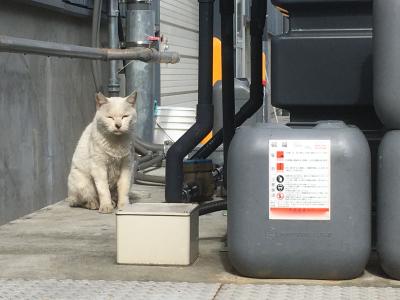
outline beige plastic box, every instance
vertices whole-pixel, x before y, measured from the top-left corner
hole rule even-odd
[[[116,215],[117,225],[117,263],[124,264],[169,265],[188,265],[194,262],[198,256],[198,248],[199,216],[197,204],[155,203],[136,203],[127,206],[117,211]]]

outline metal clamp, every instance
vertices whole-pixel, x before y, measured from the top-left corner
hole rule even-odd
[[[113,0],[109,1],[109,7],[108,11],[109,17],[118,17],[119,13],[118,0]]]
[[[118,17],[119,15],[119,10],[117,9],[110,9],[109,13],[109,17]]]
[[[155,43],[151,41],[136,41],[134,42],[126,42],[125,45],[128,48],[138,47],[151,48],[151,46]]]
[[[131,4],[138,3],[142,3],[149,4],[153,1],[151,0],[125,0],[127,4],[128,3]]]

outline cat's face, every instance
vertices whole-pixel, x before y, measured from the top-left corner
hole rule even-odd
[[[108,98],[100,93],[96,94],[96,108],[97,106],[96,119],[98,128],[103,132],[115,135],[122,135],[130,132],[133,128],[137,120],[137,116],[135,107],[136,105],[137,92],[135,90],[132,94],[125,98],[119,97],[112,97]]]

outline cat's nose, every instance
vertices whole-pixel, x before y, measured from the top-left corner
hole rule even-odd
[[[121,128],[121,124],[117,123],[116,122],[115,126],[118,130],[119,129]]]

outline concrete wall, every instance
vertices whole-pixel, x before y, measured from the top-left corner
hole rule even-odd
[[[67,191],[67,179],[72,155],[77,141],[83,129],[90,121],[95,111],[94,98],[95,90],[90,68],[90,62],[85,60],[52,58],[27,55],[0,53],[0,224],[4,223],[65,198]],[[10,0],[1,0],[0,5],[0,34],[44,40],[86,45],[90,44],[90,18],[74,17],[41,8],[33,7]]]

